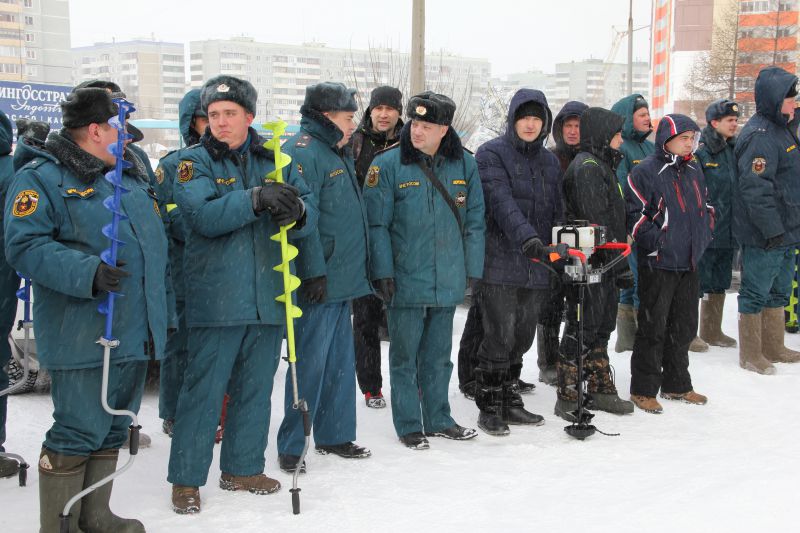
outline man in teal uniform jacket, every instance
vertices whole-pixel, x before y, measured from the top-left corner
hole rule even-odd
[[[173,484],[172,506],[180,514],[200,512],[199,486],[205,485],[213,455],[214,439],[226,389],[230,397],[225,434],[220,455],[220,487],[226,490],[245,490],[259,495],[279,490],[281,483],[263,474],[270,416],[270,396],[285,327],[285,308],[274,298],[284,292],[281,273],[272,269],[281,262],[280,244],[269,239],[284,225],[298,222],[290,232],[299,236],[315,228],[317,216],[313,204],[306,207],[301,199],[310,193],[292,166],[284,169],[285,184],[267,180],[266,175],[275,169],[274,153],[263,147],[263,141],[250,126],[254,118],[257,94],[250,82],[223,75],[208,80],[201,90],[201,105],[209,119],[209,127],[198,145],[186,149],[177,168],[174,197],[187,227],[184,260],[185,303],[189,359],[177,405],[167,480]]]
[[[475,161],[472,155],[464,150],[457,134],[451,125],[455,110],[455,102],[443,95],[426,92],[412,98],[407,105],[409,121],[401,132],[399,145],[378,155],[368,171],[364,191],[370,229],[370,275],[380,295],[387,303],[390,338],[390,367],[392,415],[396,432],[403,444],[412,449],[428,449],[427,435],[462,440],[474,437],[477,432],[457,425],[449,413],[448,388],[453,366],[451,362],[452,328],[455,305],[462,301],[467,282],[481,278],[483,271],[485,221],[483,195]]]
[[[111,351],[108,402],[112,408],[138,411],[145,380],[148,359],[163,357],[167,325],[166,281],[167,271],[167,244],[156,199],[142,161],[127,148],[124,156],[133,165],[123,174],[122,210],[126,218],[119,223],[119,239],[126,245],[120,247],[117,268],[100,261],[100,253],[111,245],[101,229],[111,221],[112,213],[102,203],[115,192],[103,174],[113,168],[116,159],[106,148],[117,141],[117,131],[106,122],[118,112],[107,90],[96,88],[77,89],[62,104],[64,129],[49,136],[42,150],[22,142],[17,149],[27,151],[14,159],[22,165],[8,191],[5,214],[6,255],[11,265],[34,282],[34,315],[38,323],[48,325],[37,330],[37,346],[40,364],[51,373],[54,423],[45,438],[39,461],[40,517],[42,532],[59,531],[59,514],[69,498],[114,471],[119,451],[128,434],[129,417],[109,415],[100,405],[103,347],[96,342],[104,333],[105,316],[98,313],[98,305],[109,291],[125,293],[115,301],[113,332],[120,345]],[[140,521],[120,519],[107,508],[112,487],[109,483],[87,496],[71,510],[73,527],[85,531],[145,531]]]

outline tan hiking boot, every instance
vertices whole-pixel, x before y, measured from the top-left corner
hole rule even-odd
[[[651,397],[638,395],[631,395],[630,397],[632,402],[640,409],[653,414],[658,414],[662,413],[663,409],[661,405],[658,402],[655,397]]]
[[[697,336],[690,342],[689,351],[699,353],[706,352],[709,350],[709,346],[704,340]]]
[[[280,481],[267,477],[264,473],[250,476],[237,476],[222,472],[220,479],[220,487],[225,490],[233,491],[246,490],[253,494],[264,495],[274,493],[281,489]]]
[[[172,490],[172,502],[173,510],[179,514],[190,514],[199,513],[201,509],[201,502],[199,488],[197,487],[178,485],[173,485]]]
[[[618,308],[616,328],[617,339],[615,345],[615,352],[619,353],[633,350],[637,326],[636,321],[636,311],[632,305],[626,304],[619,304]]]
[[[769,361],[773,362],[790,363],[800,362],[800,352],[785,347],[784,342],[785,325],[784,308],[764,308],[762,312],[761,339],[763,356]]]
[[[739,363],[741,368],[761,374],[770,375],[775,374],[775,369],[771,362],[763,356],[762,349],[762,313],[754,313],[750,314],[740,313],[738,322],[739,330]]]
[[[725,294],[706,294],[701,301],[699,337],[710,345],[725,347],[736,347],[737,343],[735,339],[726,335],[722,332],[721,327],[725,297]]]
[[[707,397],[692,390],[685,393],[661,393],[662,398],[675,401],[680,401],[696,405],[705,405],[708,401]]]

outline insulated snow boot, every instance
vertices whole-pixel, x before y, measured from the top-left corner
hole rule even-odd
[[[350,459],[356,459],[367,458],[371,456],[371,451],[352,442],[341,443],[343,444],[331,445],[316,445],[316,453],[323,455],[336,455],[343,458]]]
[[[557,377],[556,364],[558,359],[559,347],[559,338],[558,338],[560,327],[550,327],[539,324],[537,328],[536,336],[537,340],[537,365],[539,369],[539,381],[552,386],[557,385]]]
[[[16,460],[6,457],[0,457],[0,478],[6,478],[18,475],[19,471],[19,464]]]
[[[172,485],[171,501],[174,512],[178,514],[192,514],[199,513],[201,509],[201,501],[199,489],[198,487],[178,485]]]
[[[83,498],[79,521],[79,526],[84,533],[103,533],[112,531],[116,533],[145,533],[145,528],[140,521],[133,519],[127,519],[117,516],[110,510],[109,505],[112,490],[113,480],[94,490]],[[84,489],[110,475],[116,470],[119,453],[119,449],[107,449],[92,453],[86,465],[83,487]]]
[[[502,418],[503,386],[504,373],[476,369],[476,379],[478,386],[476,392],[475,401],[479,410],[478,427],[489,435],[496,436],[504,436],[509,434],[510,430],[506,422]]]
[[[660,405],[655,397],[644,396],[640,395],[633,395],[633,393],[630,397],[632,402],[640,409],[653,414],[661,414],[663,410],[662,406]]]
[[[577,422],[576,418],[573,413],[578,410],[577,393],[577,367],[575,363],[564,358],[560,357],[557,363],[557,374],[558,378],[557,395],[557,401],[554,410],[554,414],[569,422]]]
[[[697,353],[701,353],[709,351],[709,345],[702,339],[698,336],[695,336],[692,340],[689,347],[689,351]]]
[[[40,533],[60,533],[60,516],[68,500],[78,493],[83,490],[86,465],[88,458],[84,456],[68,456],[54,453],[43,447],[41,451],[38,465],[39,479],[40,527]],[[79,531],[78,524],[81,514],[82,500],[78,500],[71,508],[69,522],[71,531]]]
[[[616,388],[605,348],[596,348],[591,352],[586,364],[586,368],[589,375],[587,389],[591,399],[591,406],[598,410],[620,415],[633,413],[634,409],[633,402],[621,399]]]
[[[701,301],[699,337],[710,345],[725,347],[736,347],[737,343],[735,339],[726,335],[722,332],[721,327],[725,297],[725,293],[719,294],[710,293],[705,295]]]
[[[538,426],[544,424],[544,418],[540,415],[529,412],[524,407],[524,403],[513,381],[509,381],[503,385],[502,394],[502,403],[500,415],[503,422],[509,425],[531,425]]]
[[[265,495],[274,493],[280,490],[281,486],[280,482],[267,476],[263,473],[249,476],[238,476],[223,472],[220,478],[219,485],[223,490],[234,491],[247,491],[253,494],[260,495]]]
[[[761,332],[762,352],[764,357],[771,362],[791,363],[800,362],[800,352],[785,347],[784,340],[785,326],[783,308],[764,308],[762,312],[762,323]]]
[[[615,352],[619,353],[633,350],[633,346],[635,338],[637,325],[636,320],[636,311],[632,305],[628,304],[619,304],[618,307],[616,330],[617,337],[615,345]]]
[[[769,360],[764,357],[762,350],[762,312],[749,314],[740,313],[738,318],[739,340],[739,363],[741,368],[761,374],[770,375],[775,374],[775,368]]]

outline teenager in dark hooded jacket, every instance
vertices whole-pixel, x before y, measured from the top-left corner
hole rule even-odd
[[[622,142],[621,131],[624,121],[623,117],[605,109],[595,107],[586,109],[581,118],[581,149],[567,169],[563,179],[566,220],[585,220],[606,228],[608,242],[627,242],[625,201],[614,171],[622,156],[618,149]],[[619,399],[611,374],[607,349],[610,334],[614,330],[618,295],[617,286],[626,287],[632,285],[632,275],[626,262],[622,267],[605,275],[600,283],[586,286],[583,313],[584,334],[581,355],[586,357],[585,369],[588,375],[588,388],[595,408],[617,414],[627,414],[633,412],[633,403]],[[567,325],[561,344],[561,357],[558,364],[558,398],[555,409],[556,414],[570,421],[574,419],[571,411],[577,410],[576,364],[578,349],[577,337],[579,324],[577,314],[578,297],[576,288],[572,287],[567,291],[568,308]],[[591,256],[592,263],[599,266],[610,257],[600,252]]]
[[[539,381],[554,385],[556,381],[556,366],[559,350],[559,334],[564,308],[564,290],[558,279],[554,277],[554,286],[549,300],[544,306],[539,316],[539,324],[537,328],[537,364],[539,368]],[[580,130],[581,126],[581,116],[588,106],[580,101],[569,101],[562,108],[554,119],[552,134],[556,144],[553,152],[559,160],[562,172],[565,171],[575,157],[581,150]]]
[[[476,403],[480,410],[479,427],[491,435],[508,434],[507,424],[543,424],[543,417],[526,411],[516,386],[522,367],[522,355],[531,348],[540,307],[549,295],[550,273],[545,267],[530,261],[544,256],[545,245],[549,243],[553,225],[562,215],[562,203],[560,187],[560,166],[556,157],[543,146],[551,127],[552,117],[544,94],[539,90],[521,89],[513,96],[509,107],[507,130],[505,134],[482,145],[475,153],[486,202],[486,248],[483,278],[478,290],[481,308],[484,336],[478,351],[479,366],[476,372],[477,384]]]
[[[713,208],[707,204],[707,195],[704,177],[698,161],[693,155],[699,140],[699,128],[691,118],[678,114],[664,116],[659,124],[656,136],[656,151],[630,172],[625,193],[628,213],[627,222],[629,231],[636,244],[639,280],[639,300],[638,324],[631,361],[631,399],[639,408],[652,413],[659,413],[663,410],[655,397],[660,388],[661,397],[701,405],[707,403],[707,398],[693,391],[689,369],[688,349],[697,329],[698,313],[697,298],[699,287],[698,262],[710,242],[714,223]]]

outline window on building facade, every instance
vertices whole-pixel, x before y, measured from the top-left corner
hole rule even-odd
[[[27,49],[26,52],[26,58],[35,60],[37,57],[36,50]]]
[[[24,21],[26,25],[33,25],[34,23],[34,18],[31,16],[25,16],[24,19]]]
[[[35,42],[36,41],[35,36],[35,34],[31,33],[26,33],[25,36],[25,41],[29,43]]]
[[[18,15],[15,13],[4,12],[0,11],[0,22],[18,22]]]
[[[21,67],[19,63],[0,63],[0,73],[9,74],[21,74]]]
[[[36,65],[26,65],[25,69],[26,75],[26,76],[30,77],[34,76],[38,76],[38,66]]]
[[[33,0],[24,0],[24,7],[28,8],[32,8],[33,6]]]

